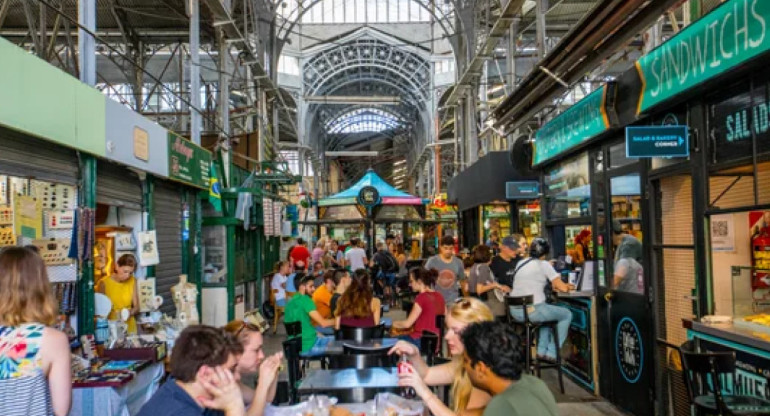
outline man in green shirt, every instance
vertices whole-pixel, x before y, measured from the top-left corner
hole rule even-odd
[[[465,347],[463,365],[474,387],[487,392],[492,398],[484,411],[483,416],[558,416],[559,412],[553,395],[542,380],[527,374],[523,374],[524,364],[520,339],[509,324],[493,321],[479,323],[468,326],[462,333],[462,341]]]
[[[301,335],[302,341],[302,352],[306,352],[310,350],[316,342],[317,334],[313,322],[320,327],[332,327],[335,323],[335,319],[324,319],[316,309],[316,307],[311,297],[314,290],[314,276],[297,275],[294,282],[297,292],[286,305],[284,313],[284,319],[286,323],[300,322],[302,329]]]

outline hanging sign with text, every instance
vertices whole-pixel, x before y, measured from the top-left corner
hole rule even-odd
[[[626,157],[632,158],[669,157],[685,157],[689,156],[689,149],[688,130],[687,126],[630,126],[626,128]]]
[[[770,46],[770,37],[767,32],[770,21],[770,0],[731,0],[724,3],[705,16],[688,26],[671,39],[641,58],[635,64],[642,81],[643,88],[636,113],[641,113],[726,71],[769,50]]]
[[[209,189],[209,171],[212,157],[209,151],[176,134],[170,133],[168,135],[169,178],[175,180],[197,187],[205,189]]]
[[[532,165],[539,165],[584,143],[609,129],[610,123],[606,109],[606,100],[609,89],[609,85],[604,85],[588,95],[584,98],[544,125],[536,132]]]

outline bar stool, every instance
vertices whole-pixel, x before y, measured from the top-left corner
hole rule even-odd
[[[523,329],[525,341],[524,343],[526,368],[531,374],[533,366],[537,377],[541,378],[541,369],[555,368],[558,373],[558,379],[561,393],[564,394],[563,371],[562,371],[560,347],[558,343],[558,321],[531,322],[529,318],[528,308],[533,305],[533,295],[519,297],[509,296],[504,297],[510,324],[521,326]],[[552,339],[556,352],[556,358],[555,363],[543,362],[535,355],[534,360],[532,357],[532,349],[536,347],[540,329],[550,330],[552,334]],[[511,307],[520,307],[523,311],[524,322],[520,322],[515,319],[511,313]]]

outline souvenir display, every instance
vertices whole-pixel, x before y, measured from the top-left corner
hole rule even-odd
[[[47,266],[67,265],[72,263],[73,259],[69,258],[68,255],[70,248],[70,240],[61,238],[57,239],[52,238],[48,239],[35,240],[31,243],[38,248],[38,251]]]

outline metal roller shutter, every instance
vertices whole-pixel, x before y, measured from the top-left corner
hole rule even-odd
[[[97,166],[97,203],[113,206],[123,207],[138,211],[142,211],[143,205],[143,196],[141,184],[137,173],[127,168],[104,161],[100,160]]]
[[[160,262],[155,268],[156,286],[156,293],[165,299],[161,309],[164,313],[175,314],[175,308],[171,295],[170,288],[178,283],[179,276],[182,272],[182,200],[180,186],[164,182],[156,182],[154,190],[154,214]]]
[[[77,184],[79,169],[77,155],[74,150],[38,139],[10,129],[0,127],[0,174],[30,178],[57,183],[63,183],[73,185]]]

